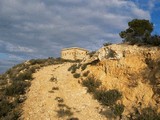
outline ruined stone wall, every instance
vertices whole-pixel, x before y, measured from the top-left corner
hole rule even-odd
[[[61,52],[61,58],[65,59],[74,60],[81,60],[87,55],[88,51],[86,50],[84,50],[80,48],[70,48],[66,49],[63,49]]]

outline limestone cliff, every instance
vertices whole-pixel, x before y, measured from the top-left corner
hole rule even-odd
[[[123,98],[117,102],[125,105],[125,110],[123,114],[128,114],[134,112],[134,108],[140,109],[148,107],[151,107],[159,110],[157,111],[160,112],[160,57],[160,47],[138,46],[134,45],[134,46],[123,44],[112,44],[114,45],[106,46],[101,48],[93,55],[89,55],[82,61],[83,65],[85,63],[91,63],[95,61],[100,61],[95,65],[89,65],[85,71],[89,70],[91,75],[92,74],[102,82],[103,87],[104,87],[109,90],[112,89],[118,89],[122,93]]]

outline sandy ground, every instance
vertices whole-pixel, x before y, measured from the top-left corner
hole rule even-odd
[[[27,99],[24,103],[23,108],[24,111],[22,117],[25,120],[70,120],[70,118],[79,118],[76,120],[106,120],[105,116],[99,113],[101,111],[102,107],[96,100],[94,100],[90,94],[86,92],[86,88],[81,86],[78,82],[78,79],[75,79],[72,74],[68,71],[68,69],[71,64],[69,63],[65,63],[65,64],[49,66],[41,69],[33,75],[35,79],[32,82],[32,84],[28,93],[27,94]],[[50,80],[54,75],[55,80]]]

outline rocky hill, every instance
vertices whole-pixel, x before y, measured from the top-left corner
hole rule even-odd
[[[66,61],[59,59],[53,59],[53,58],[42,60],[31,60],[12,68],[0,77],[1,94],[0,95],[0,119],[34,119],[67,120],[106,120],[104,119],[113,120],[117,119],[130,120],[160,120],[160,48],[158,47],[129,45],[123,44],[112,44],[114,45],[105,46],[93,53],[88,54],[81,62]]]
[[[117,45],[113,45],[107,46],[100,49],[91,57],[89,56],[85,58],[88,58],[84,60],[83,63],[92,63],[96,61],[95,65],[88,66],[87,68],[93,75],[94,76],[101,81],[102,81],[102,85],[106,90],[110,90],[115,89],[122,93],[122,98],[118,100],[117,100],[116,104],[117,103],[125,105],[123,115],[127,115],[128,116],[136,114],[137,110],[138,111],[140,115],[142,111],[143,110],[151,108],[157,111],[158,112],[160,112],[160,47],[138,46],[135,45],[133,46],[122,44]]]

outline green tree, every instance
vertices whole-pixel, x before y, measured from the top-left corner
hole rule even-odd
[[[143,43],[149,39],[150,39],[151,35],[151,33],[153,30],[153,24],[148,21],[150,20],[138,19],[133,19],[132,21],[128,22],[129,29],[128,27],[125,31],[121,31],[119,35],[120,35],[120,37],[124,39],[123,42],[129,42],[133,44],[136,43]]]

